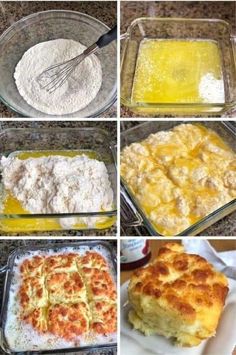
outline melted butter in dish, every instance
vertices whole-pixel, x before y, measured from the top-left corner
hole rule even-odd
[[[132,92],[132,101],[139,103],[225,103],[224,86],[220,53],[217,43],[213,41],[205,40],[166,40],[146,39],[141,42],[139,50]]]
[[[161,131],[151,135],[143,141],[132,144],[124,148],[121,154],[121,175],[147,217],[159,234],[167,236],[179,234],[204,217],[236,198],[236,155],[217,133],[201,125],[191,124],[182,124],[169,131]]]

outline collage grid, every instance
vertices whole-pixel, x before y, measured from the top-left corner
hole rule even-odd
[[[1,204],[0,221],[0,355],[8,354],[137,355],[236,355],[236,98],[236,1],[151,1],[147,0],[4,1],[0,2],[0,136]],[[111,253],[110,257],[98,246],[104,242]],[[90,245],[86,255],[83,243]],[[112,272],[111,264],[115,265],[116,276]],[[25,264],[27,277],[22,271]]]

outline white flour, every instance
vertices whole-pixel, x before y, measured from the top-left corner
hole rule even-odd
[[[224,83],[222,79],[216,80],[212,73],[208,73],[202,77],[199,86],[199,94],[203,101],[207,103],[223,103],[225,102]]]
[[[35,78],[47,68],[55,64],[61,63],[74,57],[82,53],[87,48],[75,40],[62,39],[58,39],[40,43],[32,47],[26,51],[21,59],[16,66],[14,76],[17,88],[20,94],[29,105],[44,113],[55,115],[69,114],[80,110],[86,107],[96,96],[101,86],[102,80],[102,71],[100,61],[94,54],[87,57],[84,61],[80,63],[70,77],[65,81],[63,85],[53,92],[49,93],[44,89],[42,89]]]
[[[9,192],[19,201],[26,210],[32,213],[65,213],[88,212],[97,212],[111,210],[113,201],[113,193],[106,167],[104,163],[95,159],[91,159],[84,155],[74,157],[50,156],[52,157],[30,158],[21,160],[16,157],[1,158],[4,189],[11,191]],[[65,218],[60,220],[63,228],[71,228],[74,224],[78,222],[78,218]],[[93,228],[98,218],[90,217],[84,217],[79,220],[84,223]]]

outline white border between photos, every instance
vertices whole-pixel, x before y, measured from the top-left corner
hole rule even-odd
[[[158,240],[167,241],[176,239],[177,240],[186,238],[189,239],[195,239],[195,236],[177,237],[132,236],[121,236],[120,233],[120,153],[120,126],[121,122],[137,121],[141,123],[150,120],[150,118],[146,117],[125,118],[120,116],[120,39],[117,42],[117,102],[116,100],[117,108],[117,117],[111,118],[85,118],[87,119],[79,118],[36,118],[37,122],[42,122],[46,121],[51,122],[79,122],[83,121],[88,123],[93,122],[116,122],[117,126],[117,235],[115,236],[71,236],[27,236],[0,236],[0,240],[44,240],[66,240],[71,239],[69,240],[79,241],[80,239],[117,241],[117,314],[118,318],[117,325],[117,354],[121,355],[120,346],[120,278],[121,274],[120,269],[120,242],[123,240],[141,238],[153,240]],[[171,118],[171,120],[178,122],[179,121],[194,121],[198,122],[205,121],[231,121],[235,122],[235,119],[222,117],[214,118],[205,118],[179,117]],[[236,236],[198,236],[197,239],[222,240],[236,240]],[[31,118],[6,118],[2,117],[1,121],[12,122],[30,122],[34,120]],[[120,0],[117,0],[117,22],[118,40],[120,33]],[[166,122],[166,119],[162,118],[151,118],[152,121]],[[139,0],[131,0],[134,1],[141,1]]]

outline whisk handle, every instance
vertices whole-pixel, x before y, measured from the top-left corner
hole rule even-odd
[[[99,48],[101,48],[107,45],[111,42],[117,39],[117,26],[114,26],[110,31],[100,37],[96,43]]]

